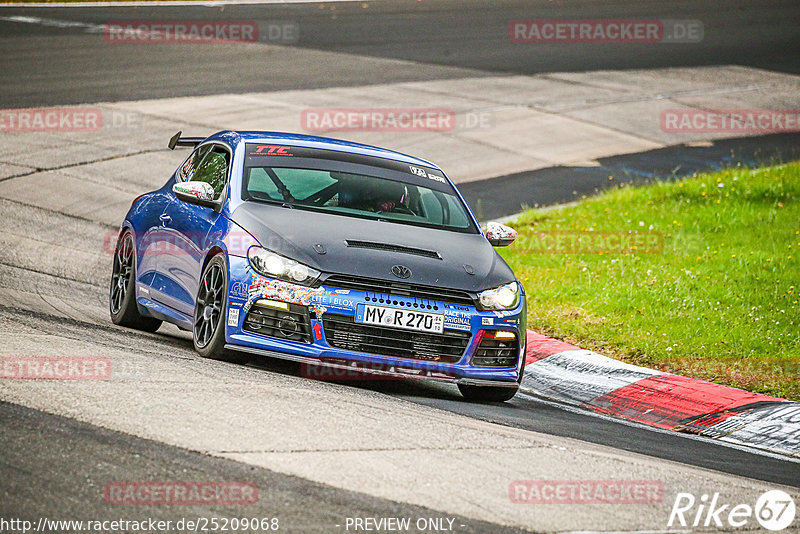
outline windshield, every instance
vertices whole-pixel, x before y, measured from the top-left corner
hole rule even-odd
[[[441,182],[435,189],[415,184],[375,176],[330,170],[272,166],[253,166],[245,168],[243,183],[243,200],[277,203],[303,209],[307,209],[345,216],[376,219],[412,225],[473,233],[477,232],[460,198],[453,192],[442,191]]]

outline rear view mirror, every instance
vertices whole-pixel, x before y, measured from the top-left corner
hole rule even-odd
[[[218,204],[214,201],[215,192],[211,185],[205,182],[194,181],[176,183],[172,188],[174,193],[179,200],[192,204],[213,208]]]
[[[514,242],[517,236],[517,231],[510,227],[497,222],[490,222],[486,224],[485,236],[492,246],[507,246]]]

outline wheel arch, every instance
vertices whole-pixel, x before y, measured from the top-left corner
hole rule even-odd
[[[109,247],[109,251],[112,255],[116,253],[116,249],[123,234],[127,231],[131,233],[133,242],[135,262],[136,262],[137,267],[140,262],[140,258],[139,253],[140,249],[138,240],[139,238],[139,234],[131,221],[126,218],[121,225],[116,234],[116,239],[113,240],[113,245]],[[109,244],[111,243],[111,239],[109,239]]]
[[[209,248],[204,257],[200,271],[200,276],[198,279],[198,292],[204,275],[209,264],[217,255],[222,255],[222,260],[224,264],[224,269],[225,285],[223,289],[224,293],[222,300],[221,322],[220,326],[222,330],[223,344],[228,342],[227,320],[230,280],[230,265],[227,248],[221,243],[216,243]],[[207,357],[197,346],[195,341],[195,349],[200,351],[201,356]],[[219,357],[211,357],[215,359],[228,359],[219,355]],[[195,297],[195,308],[197,305],[197,297]]]
[[[226,270],[228,271],[228,278],[229,276],[229,264],[227,250],[223,245],[219,244],[215,244],[207,252],[200,270],[201,276],[205,270],[208,264],[212,258],[219,254],[223,254],[226,266]]]

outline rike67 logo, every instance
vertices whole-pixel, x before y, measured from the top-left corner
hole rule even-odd
[[[792,497],[784,491],[778,490],[764,492],[757,500],[754,506],[747,504],[732,505],[721,502],[719,493],[715,493],[710,497],[706,493],[698,499],[691,493],[677,493],[667,526],[697,527],[738,528],[747,527],[751,530],[754,526],[753,519],[763,528],[770,531],[781,531],[793,525],[796,513],[796,506]]]

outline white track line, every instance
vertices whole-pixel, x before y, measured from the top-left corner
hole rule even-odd
[[[71,21],[56,19],[27,16],[2,16],[0,21],[13,22],[25,24],[36,24],[44,26],[64,28],[83,28],[86,33],[102,33],[104,29],[104,25],[100,24],[95,24],[76,21]]]
[[[182,0],[173,1],[167,0],[155,0],[153,1],[131,1],[109,2],[69,2],[47,3],[43,2],[21,3],[0,3],[0,8],[81,8],[112,7],[136,7],[169,6],[185,7],[189,6],[212,7],[230,5],[248,5],[252,4],[279,5],[333,3],[349,3],[360,2],[364,0],[213,0],[193,2]],[[372,3],[377,0],[368,0]]]

